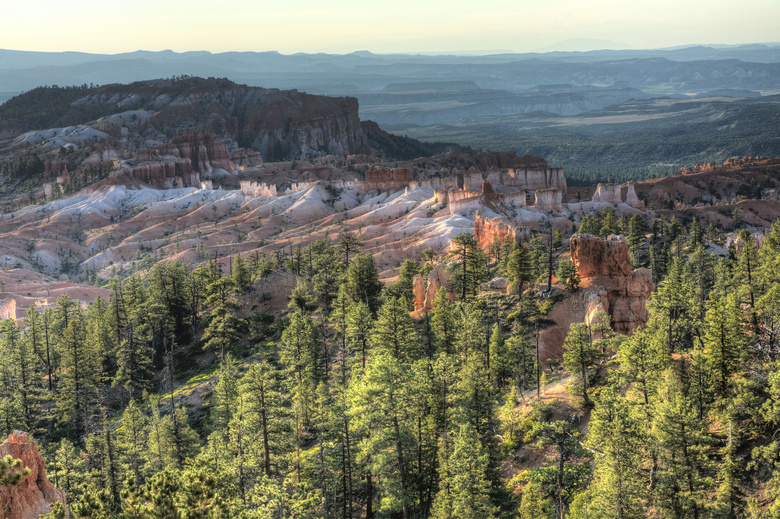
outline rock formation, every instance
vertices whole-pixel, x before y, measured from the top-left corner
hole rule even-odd
[[[641,210],[645,210],[645,204],[637,196],[633,183],[630,182],[622,185],[618,184],[611,184],[599,183],[595,192],[592,198],[592,202],[604,202],[616,205],[624,203],[636,209]]]
[[[614,204],[616,205],[622,203],[621,188],[619,184],[609,184],[599,183],[595,192],[592,198],[592,201],[597,202],[604,202]]]
[[[407,169],[399,169],[385,169],[367,170],[365,173],[365,180],[363,183],[363,189],[366,191],[377,190],[389,190],[407,187],[413,181],[413,177],[411,171]]]
[[[425,298],[426,294],[425,289],[425,283],[423,279],[421,274],[416,274],[413,278],[413,284],[414,304],[415,310],[422,309],[425,305]]]
[[[254,197],[267,196],[278,196],[277,186],[273,184],[269,185],[264,182],[260,183],[251,181],[240,181],[240,191],[245,195]]]
[[[627,242],[624,237],[612,235],[606,240],[590,235],[574,235],[570,241],[571,257],[579,275],[581,287],[596,296],[591,306],[598,305],[612,317],[613,327],[618,333],[629,333],[639,326],[644,325],[647,319],[646,301],[654,289],[651,272],[644,267],[631,271]],[[595,311],[588,311],[589,316]]]
[[[495,240],[502,244],[506,243],[509,240],[519,243],[524,240],[526,241],[530,240],[528,228],[525,227],[519,228],[510,222],[502,218],[485,218],[480,210],[476,214],[474,228],[474,236],[483,251],[488,252]]]
[[[638,210],[645,211],[645,203],[639,199],[636,193],[635,188],[633,182],[629,182],[625,187],[626,191],[624,200],[626,204]]]
[[[535,202],[534,207],[541,211],[550,212],[558,212],[562,211],[562,191],[558,189],[541,189],[535,191]]]
[[[358,114],[358,102],[356,98],[349,97],[335,98],[305,94],[294,91],[283,91],[269,90],[258,103],[252,106],[244,115],[244,124],[239,130],[242,140],[249,143],[251,148],[259,151],[266,162],[288,158],[310,158],[332,154],[345,156],[351,154],[369,152],[367,141],[362,130]]]
[[[35,443],[31,441],[27,433],[15,430],[0,446],[0,458],[9,455],[16,459],[21,459],[25,467],[30,469],[30,474],[26,477],[15,487],[5,488],[0,491],[0,515],[5,519],[36,519],[41,515],[51,512],[50,503],[57,501],[66,504],[66,497],[63,491],[55,488],[46,476],[45,463]]]
[[[15,299],[0,299],[0,320],[9,319],[16,320],[17,312],[17,303]]]
[[[148,162],[122,168],[111,174],[113,178],[127,177],[162,189],[167,189],[193,186],[200,187],[200,178],[198,173],[193,171],[191,164],[189,159],[177,159],[179,158],[158,162]]]
[[[230,160],[234,165],[236,167],[241,170],[254,167],[263,166],[263,161],[262,156],[257,152],[253,150],[242,148],[231,151]]]
[[[450,275],[446,270],[448,264],[437,264],[431,271],[428,276],[427,285],[427,289],[422,281],[422,277],[418,274],[413,280],[413,289],[415,301],[415,312],[424,308],[430,310],[434,309],[434,303],[437,292],[442,287],[450,287]],[[449,298],[452,300],[452,293]],[[419,277],[419,282],[416,278]]]
[[[209,134],[199,131],[186,131],[173,138],[169,145],[165,146],[160,149],[161,154],[174,156],[178,158],[189,160],[193,171],[204,173],[212,173],[214,168],[220,168],[230,172],[235,168],[231,162],[227,148],[223,143],[217,141]]]

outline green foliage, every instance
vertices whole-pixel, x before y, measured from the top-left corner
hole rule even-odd
[[[460,300],[464,302],[470,300],[475,297],[481,283],[487,279],[487,259],[473,235],[469,233],[460,233],[452,239],[453,248],[450,252],[450,258],[454,262],[447,268],[451,274],[451,283],[453,287],[453,291]]]

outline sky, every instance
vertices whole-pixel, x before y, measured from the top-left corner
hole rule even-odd
[[[345,53],[362,50],[378,53],[493,51],[528,52],[547,48],[565,40],[599,39],[598,45],[614,48],[653,48],[706,43],[732,44],[780,41],[780,0],[391,0],[34,0],[0,0],[0,48],[35,51],[77,51],[108,54],[139,50],[210,51],[256,51]],[[593,42],[568,43],[576,48],[560,50],[587,50]]]

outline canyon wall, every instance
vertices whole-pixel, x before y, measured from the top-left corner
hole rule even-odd
[[[214,168],[218,168],[233,172],[235,168],[230,160],[227,148],[223,143],[215,140],[213,136],[202,131],[193,130],[183,132],[171,139],[170,144],[160,147],[159,152],[163,155],[172,155],[189,161],[193,170],[202,173],[212,173]]]
[[[593,311],[588,311],[589,316],[599,306],[610,315],[615,331],[626,334],[647,323],[646,302],[655,288],[652,278],[652,273],[646,268],[631,270],[627,241],[623,236],[612,235],[605,240],[588,234],[571,236],[570,245],[571,257],[579,275],[581,288],[592,296]]]
[[[266,162],[295,158],[304,159],[332,154],[337,155],[364,154],[370,151],[359,120],[357,99],[349,97],[336,98],[310,95],[293,91],[277,91],[271,90],[245,113],[239,141],[249,142],[252,149],[259,151]]]

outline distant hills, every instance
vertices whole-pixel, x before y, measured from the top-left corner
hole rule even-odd
[[[748,148],[775,151],[771,136],[745,134],[745,128],[773,128],[774,101],[750,103],[780,93],[780,45],[773,44],[687,46],[664,49],[632,49],[467,55],[379,54],[363,51],[343,55],[265,52],[205,52],[141,51],[111,55],[72,52],[54,53],[0,50],[0,102],[41,85],[97,85],[176,77],[184,75],[228,79],[237,83],[267,88],[292,89],[312,94],[357,98],[361,120],[370,119],[400,135],[413,135],[425,140],[454,141],[473,147],[509,148],[550,157],[571,172],[589,177],[606,163],[615,168],[631,168],[631,175],[644,175],[665,163],[670,169],[695,157],[709,162]],[[746,100],[729,106],[733,124],[721,124],[722,118],[689,118],[658,114],[656,100],[716,99]],[[651,141],[659,146],[671,145],[649,155],[641,151],[649,140],[638,135],[636,151],[624,136],[640,130],[653,136]],[[602,115],[613,108],[631,111],[636,117],[629,122],[617,122]],[[622,163],[610,160],[614,140],[620,141]],[[562,48],[587,42],[561,42]],[[706,135],[724,144],[705,143]],[[595,46],[619,46],[596,40]],[[684,146],[674,135],[680,130]],[[606,145],[604,153],[590,153]]]

